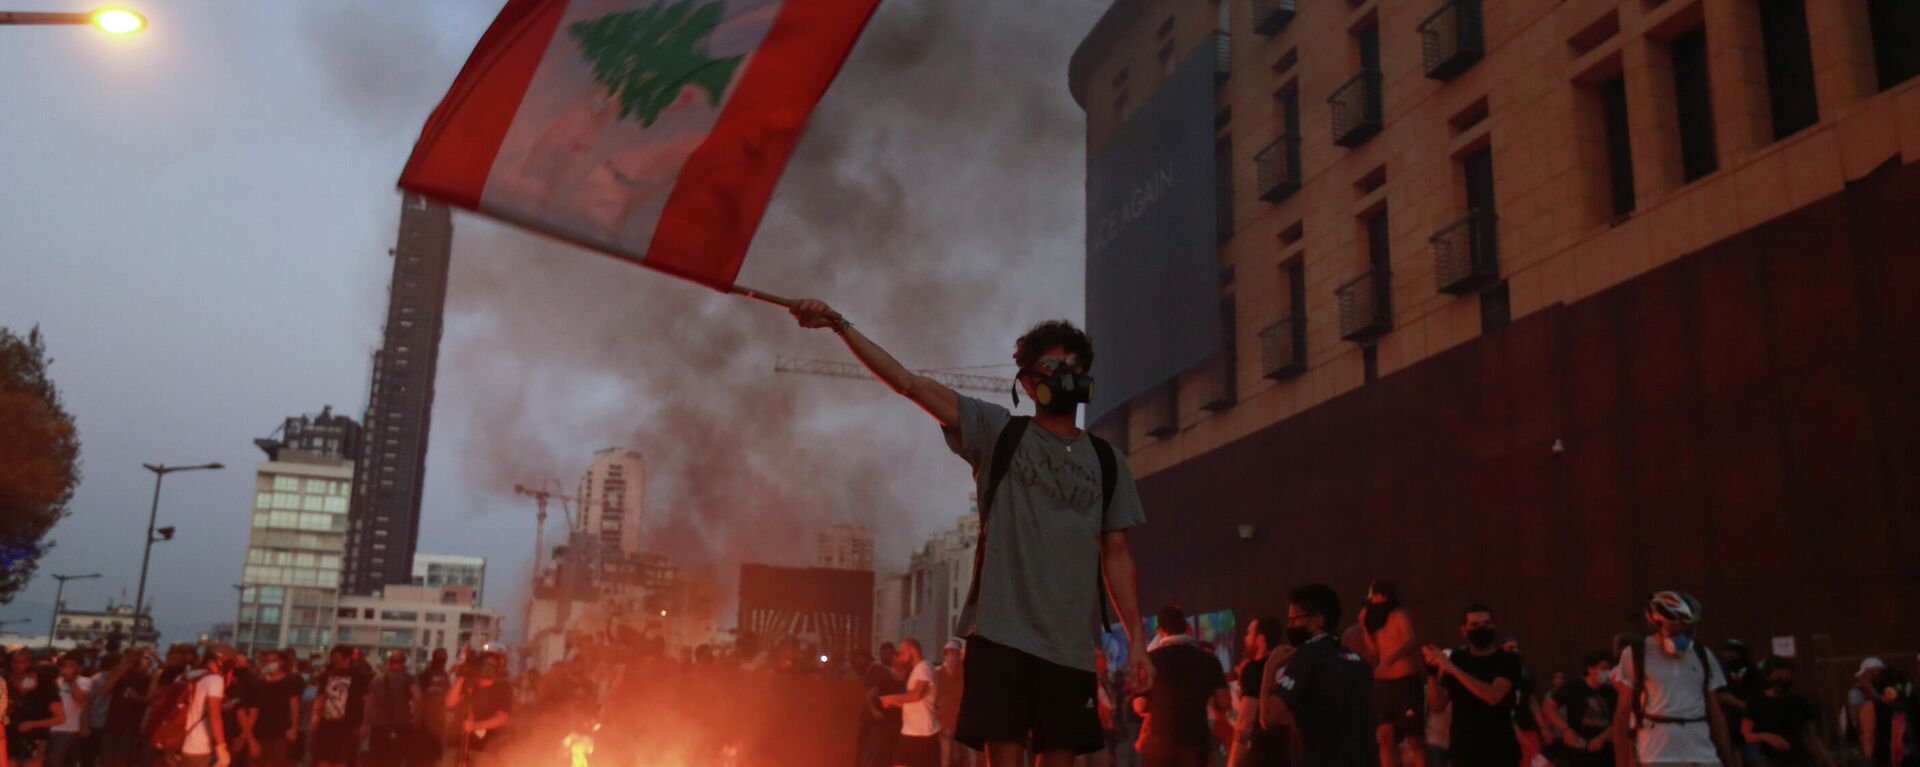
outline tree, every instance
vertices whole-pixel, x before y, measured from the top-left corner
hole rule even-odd
[[[619,117],[639,116],[644,127],[651,127],[687,88],[703,92],[710,104],[717,107],[744,56],[716,60],[708,55],[708,40],[723,18],[724,8],[721,2],[708,2],[695,6],[695,0],[660,1],[644,10],[619,12],[569,25],[569,32],[580,44],[583,58],[593,67],[596,80],[620,106]]]
[[[37,326],[23,338],[6,328],[0,328],[0,603],[7,603],[31,580],[40,557],[52,549],[52,543],[44,540],[57,521],[68,513],[67,506],[80,479],[78,434],[71,415],[64,410],[54,383],[47,375],[49,360]]]

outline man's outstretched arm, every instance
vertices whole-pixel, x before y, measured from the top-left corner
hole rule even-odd
[[[795,302],[790,310],[801,326],[808,328],[831,328],[839,335],[858,360],[878,378],[896,392],[912,400],[946,427],[956,426],[958,419],[958,395],[949,388],[907,369],[887,352],[865,336],[825,303],[814,299],[804,299]]]

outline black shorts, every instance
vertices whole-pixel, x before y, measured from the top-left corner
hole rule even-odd
[[[1407,739],[1424,739],[1425,729],[1425,702],[1423,681],[1419,673],[1393,679],[1375,679],[1372,694],[1376,727],[1391,725],[1396,742]]]
[[[359,752],[358,727],[344,721],[321,721],[311,734],[311,754],[313,761],[344,764],[352,762]]]
[[[1104,744],[1096,701],[1096,674],[1054,663],[975,635],[968,640],[963,692],[955,740],[975,750],[984,750],[987,743],[1016,742],[1038,752],[1069,750],[1078,755],[1100,751]]]
[[[893,750],[892,765],[903,767],[940,767],[939,736],[910,736],[902,734],[896,741]]]

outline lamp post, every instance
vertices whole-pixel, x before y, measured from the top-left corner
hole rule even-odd
[[[65,583],[71,580],[79,580],[94,579],[102,577],[99,573],[81,575],[69,575],[55,574],[51,576],[58,581],[53,615],[50,619],[47,648],[50,652],[53,648],[54,638],[57,629],[57,618],[62,606]]]
[[[116,7],[108,7],[89,12],[24,12],[0,11],[0,25],[90,25],[110,34],[125,35],[143,30],[147,25],[145,17],[133,11]]]
[[[142,565],[136,595],[133,633],[136,643],[141,633],[141,618],[147,615],[144,596],[152,545],[159,540],[171,540],[174,532],[173,527],[159,528],[161,536],[156,537],[157,510],[162,481],[166,474],[179,471],[216,470],[224,468],[222,463],[215,462],[201,465],[169,467],[163,464],[143,464],[143,468],[155,474],[155,485],[144,547]]]

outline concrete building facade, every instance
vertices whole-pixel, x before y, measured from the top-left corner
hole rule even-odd
[[[345,596],[340,599],[336,613],[338,641],[364,647],[370,660],[395,649],[409,653],[411,667],[418,668],[430,659],[432,651],[442,648],[455,658],[463,648],[477,648],[499,640],[503,632],[501,616],[498,612],[481,607],[473,588],[453,585],[435,587],[403,585],[386,586],[379,596]]]
[[[450,586],[463,586],[473,589],[475,604],[484,605],[484,592],[486,572],[486,558],[476,556],[418,553],[414,555],[411,585],[431,587]]]
[[[339,594],[350,493],[355,468],[350,460],[281,446],[266,451],[276,458],[257,465],[255,491],[235,624],[235,645],[242,650],[291,648],[303,654],[322,651],[332,643],[332,617]]]
[[[873,570],[873,536],[863,525],[845,524],[835,524],[817,534],[814,566],[834,569],[863,570]]]
[[[638,556],[642,550],[642,531],[646,482],[644,457],[640,452],[618,447],[611,447],[596,452],[593,462],[579,483],[578,497],[581,505],[576,517],[578,528],[592,535],[600,546],[600,557],[606,561]]]
[[[1911,591],[1920,572],[1892,557],[1848,558],[1856,586],[1731,556],[1702,571],[1701,538],[1774,550],[1773,534],[1841,552],[1843,539],[1875,538],[1920,498],[1894,466],[1912,465],[1913,369],[1885,355],[1914,349],[1914,314],[1886,286],[1915,286],[1914,206],[1920,130],[1920,5],[1885,0],[1354,0],[1118,0],[1073,55],[1071,91],[1086,110],[1092,158],[1192,50],[1213,53],[1218,284],[1227,352],[1122,405],[1094,428],[1126,448],[1155,532],[1135,540],[1145,576],[1145,603],[1271,611],[1288,581],[1327,579],[1356,594],[1370,577],[1391,577],[1438,599],[1504,598],[1509,630],[1542,630],[1547,649],[1571,655],[1621,623],[1614,616],[1656,583],[1695,588],[1734,627],[1763,632],[1757,584],[1780,581],[1826,606],[1841,594]],[[1501,576],[1558,571],[1607,608],[1576,615],[1552,607],[1566,600]],[[1865,640],[1900,627],[1836,617],[1879,612],[1851,603],[1803,627]],[[1765,487],[1715,483],[1753,475],[1786,477]],[[1693,531],[1668,546],[1646,527]],[[1249,568],[1262,559],[1287,563],[1263,580]],[[1429,630],[1441,630],[1451,603],[1436,607]]]

